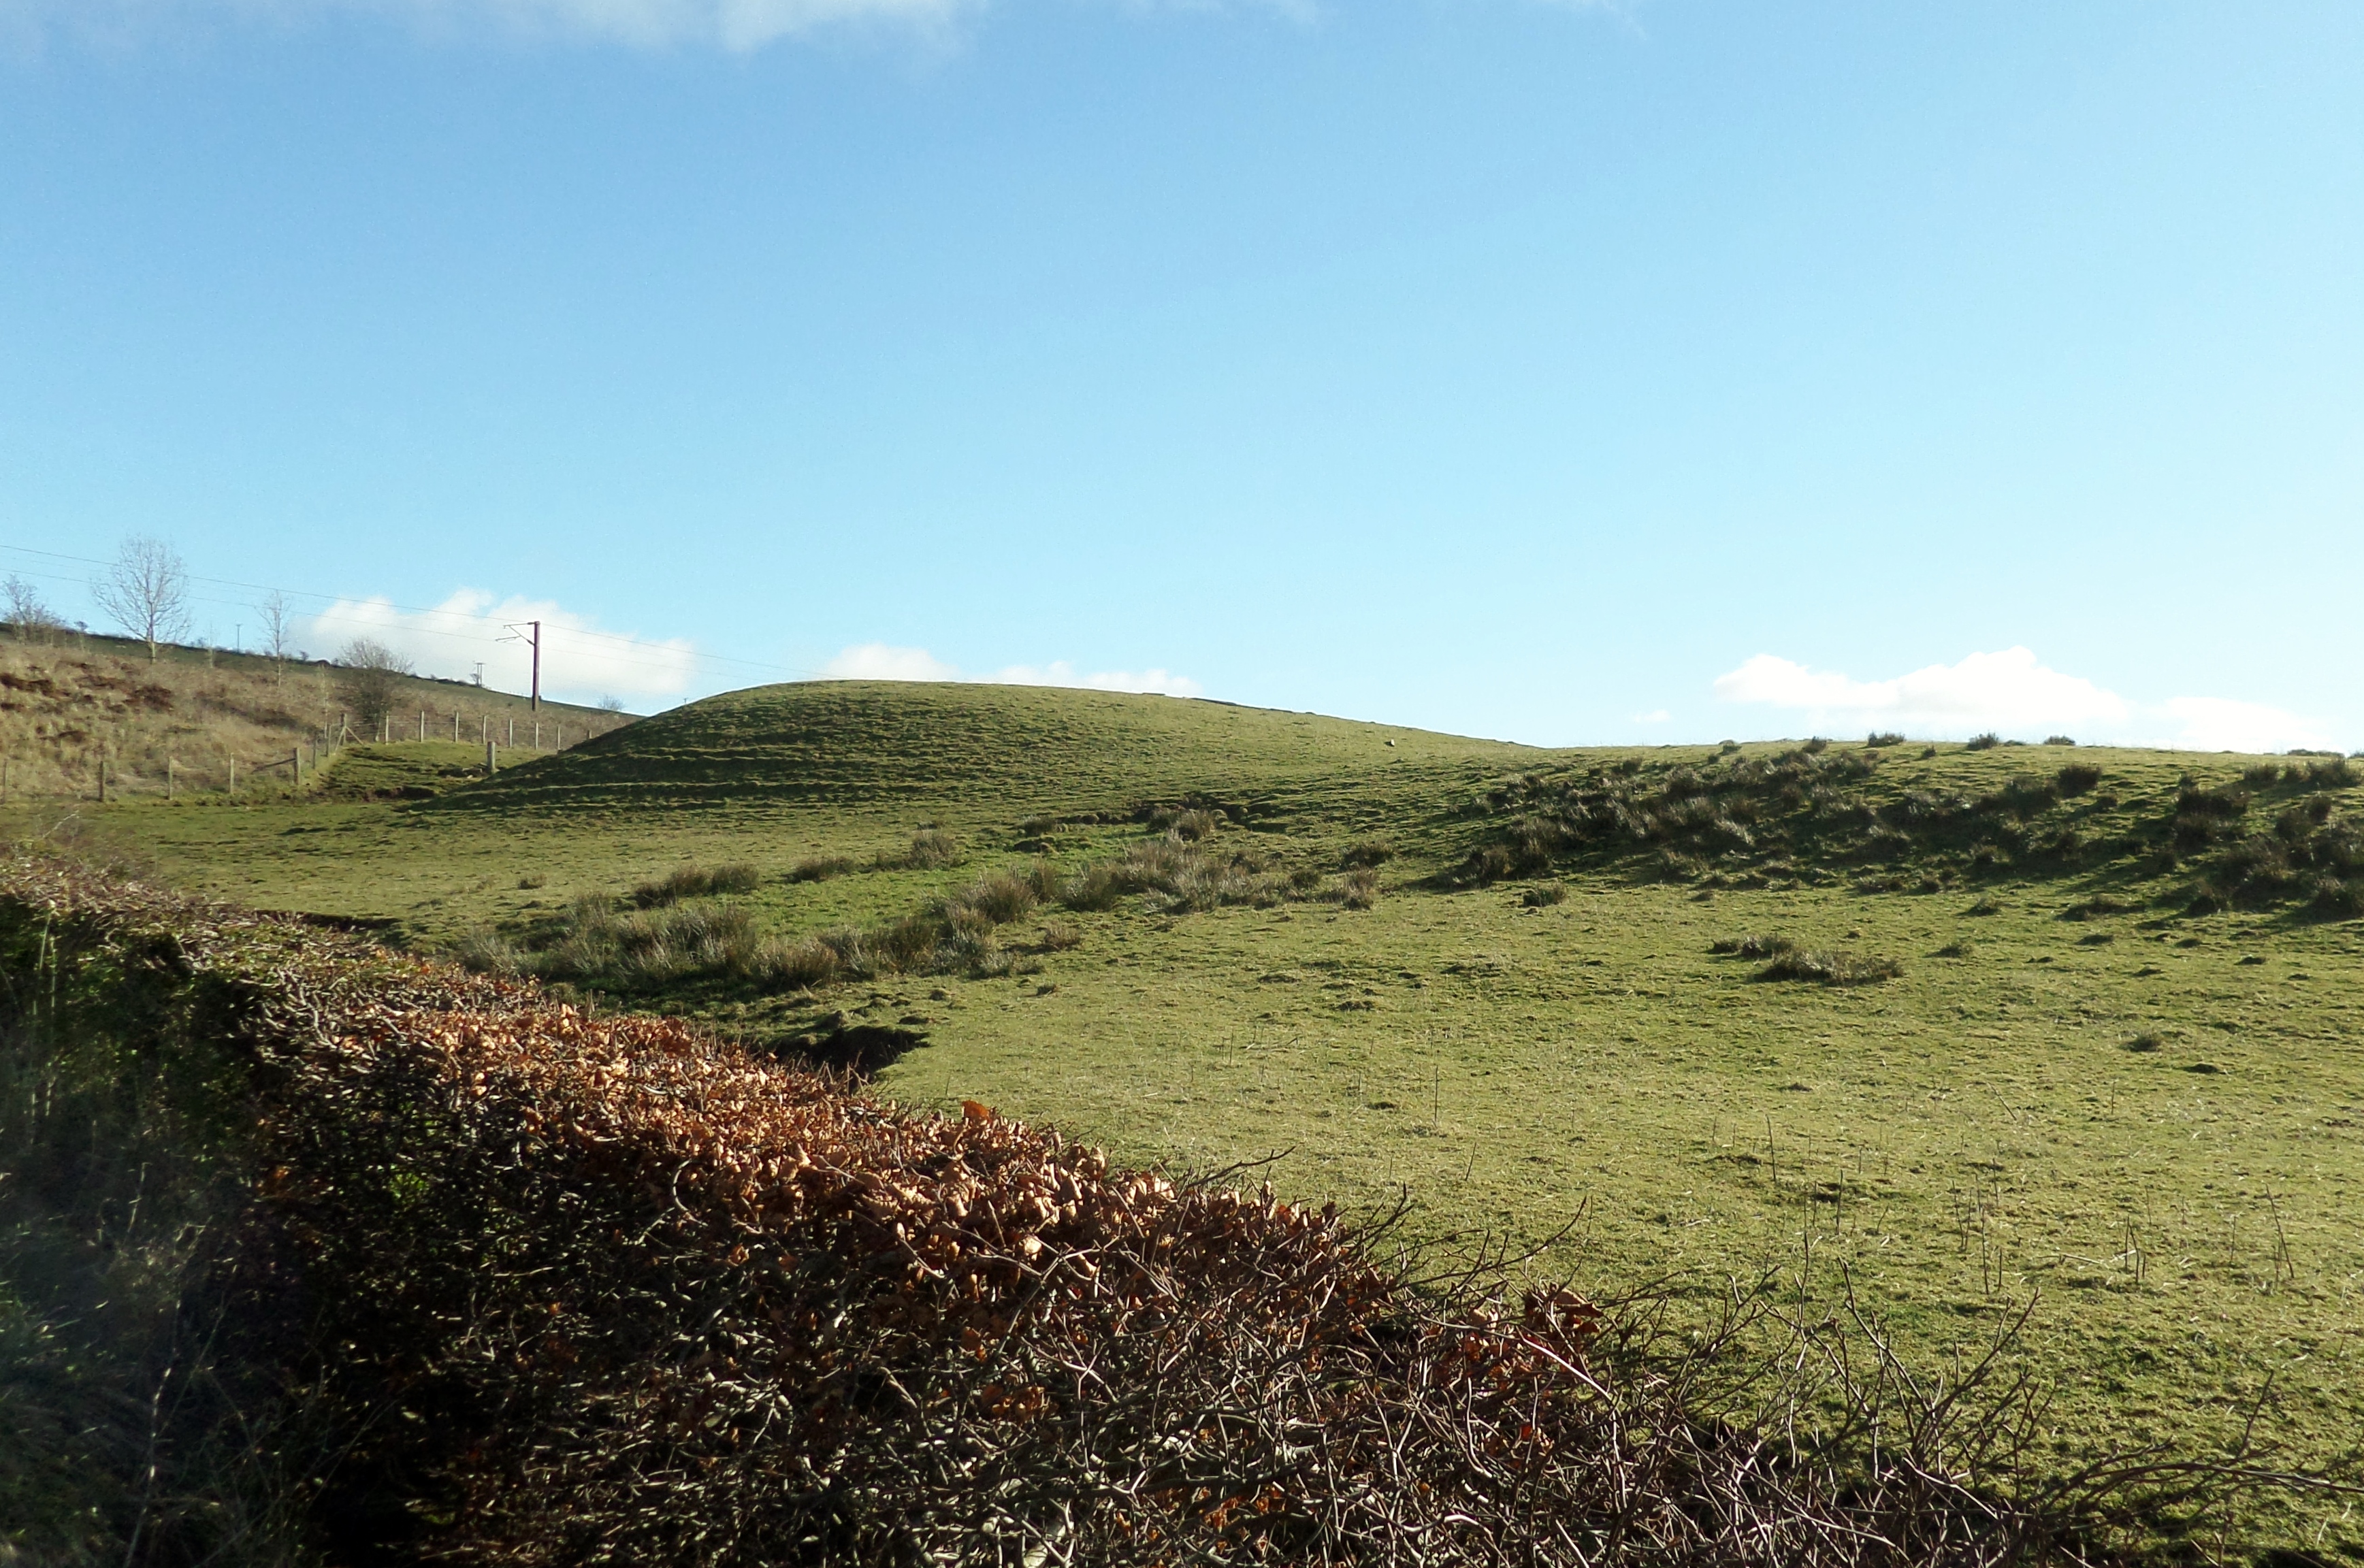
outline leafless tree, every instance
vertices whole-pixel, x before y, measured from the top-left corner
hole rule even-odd
[[[340,657],[336,687],[339,697],[365,731],[374,733],[392,710],[401,678],[412,673],[411,662],[385,645],[365,637],[350,641]]]
[[[43,643],[51,641],[64,629],[65,622],[46,606],[35,585],[14,574],[0,583],[0,597],[6,601],[6,617],[20,642]]]
[[[94,597],[130,635],[145,641],[151,664],[156,661],[159,643],[186,635],[190,621],[188,578],[184,563],[169,545],[151,537],[137,536],[126,539],[106,576],[93,585]]]
[[[293,639],[296,620],[296,612],[284,592],[273,590],[255,606],[260,618],[265,651],[277,662],[280,674],[284,677],[285,662],[293,651]]]

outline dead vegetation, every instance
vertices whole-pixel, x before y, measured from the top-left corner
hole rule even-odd
[[[340,670],[330,664],[162,645],[152,663],[139,643],[37,627],[0,639],[0,757],[6,757],[8,799],[95,797],[103,764],[114,796],[162,795],[173,787],[195,795],[228,790],[234,775],[240,789],[280,788],[290,783],[289,754],[302,747],[307,768],[339,740],[340,718],[351,722],[352,740],[374,740],[377,720],[364,724],[339,692]],[[510,718],[529,713],[523,699],[456,683],[388,674],[387,711],[401,740],[425,714],[426,739],[451,740],[457,717],[461,741],[478,745],[485,733],[508,745]],[[574,740],[614,726],[617,720],[570,707],[548,711],[552,740],[562,722]],[[530,740],[530,716],[517,745]]]

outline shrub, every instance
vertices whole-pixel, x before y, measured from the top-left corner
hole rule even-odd
[[[909,869],[938,869],[956,863],[961,857],[961,846],[953,836],[941,828],[924,828],[915,834],[903,860],[903,864]]]
[[[412,673],[412,662],[385,645],[365,637],[349,642],[337,661],[334,688],[338,700],[343,703],[356,729],[373,737],[390,715],[403,678]]]
[[[1904,745],[1905,738],[1901,732],[1872,731],[1868,737],[1866,742],[1867,749],[1874,749]]]
[[[2163,1038],[2156,1032],[2145,1031],[2136,1035],[2126,1043],[2125,1050],[2137,1053],[2146,1053],[2158,1051],[2165,1044]]]
[[[2364,884],[2326,875],[2316,879],[2309,906],[2319,916],[2331,918],[2349,918],[2364,913]]]
[[[2335,756],[2329,762],[2308,763],[2304,777],[2306,786],[2312,788],[2347,788],[2356,784],[2358,774],[2347,758]]]
[[[2064,798],[2080,795],[2090,792],[2098,785],[2102,775],[2102,768],[2091,764],[2073,763],[2062,767],[2055,776],[2054,785],[2059,796]]]
[[[1378,874],[1375,868],[1362,867],[1347,873],[1340,879],[1336,897],[1343,907],[1352,910],[1364,910],[1374,906],[1380,891]]]
[[[1981,751],[1992,749],[2002,744],[2001,738],[1994,732],[1990,731],[1972,737],[1966,744],[1966,751]]]
[[[464,933],[453,950],[453,958],[463,967],[474,973],[505,974],[517,973],[520,966],[519,951],[509,940],[490,928],[480,927]]]
[[[1533,908],[1555,906],[1566,901],[1567,890],[1564,884],[1555,883],[1526,889],[1522,895],[1521,902],[1523,906]]]
[[[1781,936],[1751,936],[1738,939],[1722,939],[1711,943],[1710,953],[1752,959],[1773,957],[1789,953],[1796,950],[1798,945],[1792,939]]]
[[[1038,931],[1036,946],[1044,951],[1062,951],[1071,950],[1080,945],[1083,940],[1081,934],[1072,923],[1056,920],[1044,922]]]
[[[1799,750],[1808,756],[1818,755],[1828,749],[1829,742],[1825,738],[1814,737],[1809,739]]]
[[[789,940],[771,937],[757,946],[749,967],[750,977],[769,984],[789,988],[814,988],[838,979],[845,965],[838,951],[824,941],[810,938]]]
[[[1127,895],[1128,889],[1114,865],[1108,862],[1096,862],[1087,866],[1061,885],[1058,901],[1072,911],[1095,912],[1112,908]]]
[[[1878,983],[1901,977],[1905,970],[1896,959],[1800,951],[1783,952],[1753,977],[1757,981],[1775,982],[1789,981],[1843,986]]]
[[[1171,822],[1169,830],[1175,838],[1185,842],[1194,842],[1213,837],[1221,826],[1223,819],[1213,812],[1200,807],[1180,812]]]
[[[2282,772],[2280,766],[2270,762],[2250,765],[2245,769],[2241,776],[2244,783],[2259,789],[2270,788],[2281,779]]]
[[[1362,840],[1349,846],[1342,857],[1341,865],[1347,869],[1379,866],[1393,857],[1394,851],[1388,844],[1375,840]]]
[[[861,868],[857,862],[842,856],[809,858],[799,862],[786,873],[785,880],[793,884],[818,882],[853,873]]]
[[[760,883],[760,874],[753,864],[737,862],[711,868],[686,863],[663,877],[639,884],[633,891],[633,901],[642,908],[662,907],[689,898],[753,892]]]
[[[2074,747],[2077,743],[2073,738],[2066,735],[2057,734],[2047,737],[2044,743],[2047,746]]]
[[[993,925],[1006,924],[1030,914],[1040,900],[1034,884],[1025,875],[1001,872],[983,879],[952,897],[947,904],[949,913],[973,911]]]

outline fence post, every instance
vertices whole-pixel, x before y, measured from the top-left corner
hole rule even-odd
[[[233,757],[229,760],[229,781],[228,793],[235,795],[237,791],[237,765],[236,761]]]
[[[485,740],[485,766],[488,778],[496,771],[496,750],[497,742],[488,738]]]
[[[301,749],[300,745],[291,750],[290,764],[291,768],[291,777],[296,784],[300,784],[302,774],[302,766]]]

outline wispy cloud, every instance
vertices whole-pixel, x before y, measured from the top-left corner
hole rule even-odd
[[[1809,729],[1891,729],[1916,736],[1958,738],[1984,730],[2028,740],[2065,731],[2087,740],[2252,752],[2336,746],[2325,722],[2259,703],[2213,697],[2179,696],[2155,706],[2138,705],[2091,681],[2046,667],[2032,651],[2016,646],[1999,652],[1976,652],[1951,665],[1932,665],[1893,679],[1860,682],[1840,672],[1813,669],[1771,654],[1758,654],[1713,682],[1715,696],[1726,702],[1759,705],[1797,715]]]
[[[644,639],[604,630],[592,617],[564,609],[553,602],[512,596],[498,601],[486,591],[463,587],[433,609],[406,610],[381,597],[340,600],[310,620],[306,631],[314,656],[330,656],[358,638],[375,639],[412,660],[422,673],[465,680],[481,662],[486,685],[517,693],[529,689],[530,651],[507,628],[538,619],[541,624],[541,678],[544,691],[625,697],[675,696],[688,689],[695,671],[696,649],[686,639]]]
[[[340,17],[382,17],[442,34],[479,32],[530,37],[570,37],[641,46],[707,46],[744,52],[789,37],[832,28],[875,23],[923,34],[943,33],[983,0],[0,0],[0,34],[35,39],[52,33],[128,43],[147,34],[220,22],[294,24]]]
[[[1043,666],[1011,665],[988,673],[967,673],[922,649],[875,643],[849,646],[825,662],[821,673],[831,679],[948,681],[1072,687],[1130,693],[1154,693],[1179,696],[1202,696],[1204,689],[1195,681],[1157,667],[1139,672],[1116,671],[1079,673],[1070,662],[1057,661]]]

